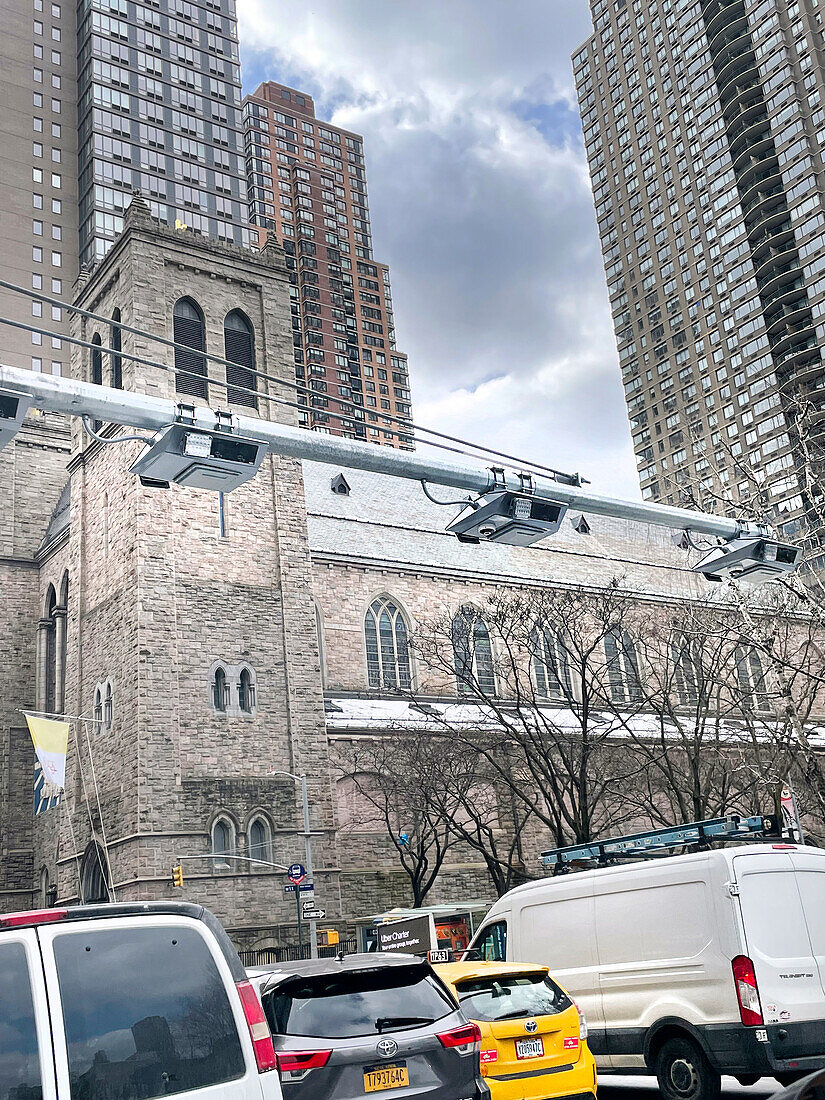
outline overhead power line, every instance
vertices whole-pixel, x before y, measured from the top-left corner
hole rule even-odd
[[[210,352],[197,350],[164,337],[98,314],[37,291],[0,279],[0,287],[65,310],[131,334],[233,369],[242,368],[245,372],[275,385],[283,386],[309,398],[323,394],[312,388],[227,359]],[[566,474],[552,467],[503,452],[424,426],[412,421],[377,410],[374,415],[381,417],[381,429],[395,438],[410,432],[421,433],[458,444],[459,448],[443,446],[431,440],[421,440],[428,445],[454,453],[470,454],[469,447],[477,456],[488,455],[548,475],[567,484],[578,484],[578,475]],[[0,323],[40,334],[143,364],[204,380],[224,388],[262,398],[267,401],[304,411],[309,406],[279,399],[250,387],[233,384],[196,372],[170,367],[157,361],[100,345],[95,345],[39,327],[0,317]],[[358,412],[357,420],[370,412],[370,408],[336,395],[332,399],[342,406]],[[385,428],[388,423],[399,425],[404,430],[398,432]]]

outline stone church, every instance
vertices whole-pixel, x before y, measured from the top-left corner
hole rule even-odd
[[[268,456],[255,478],[225,497],[206,490],[149,487],[128,471],[143,445],[115,425],[93,425],[94,439],[79,420],[31,414],[19,436],[0,453],[0,653],[4,670],[0,699],[0,907],[7,910],[112,897],[127,900],[182,896],[212,907],[241,946],[275,945],[293,939],[295,904],[281,870],[232,858],[246,853],[282,866],[303,858],[299,788],[285,773],[308,775],[317,898],[337,927],[409,901],[405,879],[385,838],[359,828],[358,814],[331,764],[331,749],[412,719],[408,699],[379,688],[374,625],[388,608],[393,630],[410,631],[430,613],[449,611],[504,586],[599,585],[621,570],[635,588],[658,600],[698,595],[700,584],[667,531],[592,518],[586,536],[570,522],[540,550],[501,546],[467,547],[445,532],[444,510],[425,498],[417,482]],[[256,254],[157,225],[136,197],[122,235],[100,265],[80,276],[74,303],[86,312],[188,345],[191,355],[76,313],[73,373],[104,385],[296,423],[295,392],[262,376],[294,382],[290,282],[284,254],[272,243]],[[21,710],[27,708],[95,719],[71,724],[66,790],[59,800],[41,781]],[[428,901],[493,900],[480,862],[464,855],[448,860]],[[405,652],[397,681],[416,685],[415,661]],[[240,371],[203,360],[203,352],[246,364]],[[183,862],[184,892],[171,887],[171,867]],[[337,474],[345,476],[346,491],[335,491]]]

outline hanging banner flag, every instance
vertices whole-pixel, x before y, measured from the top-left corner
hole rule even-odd
[[[65,785],[65,775],[66,759],[69,731],[69,721],[44,718],[24,712],[37,757],[41,765],[44,777],[48,782],[62,789]]]

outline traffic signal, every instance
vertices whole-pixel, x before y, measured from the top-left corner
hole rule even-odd
[[[183,888],[183,871],[182,866],[179,864],[172,867],[172,883],[175,888]]]
[[[333,946],[338,945],[340,941],[338,930],[325,930],[318,933],[320,942],[322,946]]]

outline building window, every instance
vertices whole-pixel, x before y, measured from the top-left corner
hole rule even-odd
[[[106,681],[103,699],[103,730],[107,732],[111,730],[113,723],[113,690],[111,682]]]
[[[673,664],[674,684],[677,699],[680,706],[695,706],[699,697],[700,672],[701,664],[688,639],[681,639],[670,644]]]
[[[365,628],[368,680],[370,688],[394,690],[398,688],[409,689],[411,685],[411,670],[408,643],[408,629],[403,615],[389,596],[382,596],[371,604],[365,616]]]
[[[488,629],[482,617],[474,608],[468,606],[462,608],[453,620],[452,627],[452,639],[458,692],[462,695],[469,695],[475,692],[483,694],[495,694],[495,678],[491,644]]]
[[[248,667],[241,668],[238,684],[238,701],[240,710],[244,713],[251,714],[255,708],[255,684],[254,675]]]
[[[738,646],[735,653],[737,686],[739,690],[739,701],[743,710],[752,710],[767,712],[772,710],[764,669],[758,651],[752,647]]]
[[[213,706],[216,711],[221,712],[225,712],[229,704],[229,691],[226,672],[224,668],[220,666],[215,670],[212,688]]]
[[[110,901],[108,861],[105,854],[101,847],[93,840],[88,846],[82,859],[80,875],[81,881],[81,903],[86,904],[97,902],[106,902]]]
[[[248,829],[248,853],[250,858],[267,863],[272,863],[271,832],[267,823],[263,818],[259,817],[253,820]]]
[[[96,385],[103,385],[102,350],[102,341],[99,334],[95,333],[92,338],[93,347],[91,353],[91,382]]]
[[[97,685],[94,695],[93,712],[93,718],[95,723],[102,728],[103,720],[103,694],[101,685]]]
[[[254,331],[248,318],[239,310],[233,310],[227,316],[224,323],[225,357],[232,365],[226,366],[227,394],[227,402],[257,409],[258,403],[256,392],[257,382],[255,369]]]
[[[641,695],[641,685],[637,655],[633,640],[628,632],[609,632],[604,639],[604,647],[610,696],[614,703],[625,703],[638,700]]]
[[[218,818],[213,824],[211,832],[211,852],[213,856],[213,869],[220,869],[225,870],[229,869],[229,856],[234,853],[234,830],[231,823],[225,818]]]
[[[570,694],[570,675],[568,653],[561,639],[546,626],[535,626],[530,635],[530,647],[536,693],[540,698],[559,699],[568,698]]]
[[[175,348],[176,390],[180,393],[207,400],[208,396],[207,366],[205,357],[201,354],[205,349],[205,328],[203,316],[199,308],[191,298],[181,298],[176,302],[173,312],[173,337],[176,344],[184,345],[184,348]]]
[[[122,331],[118,325],[121,320],[121,310],[115,309],[112,316],[113,324],[111,328],[110,341],[110,345],[112,349],[111,362],[111,384],[113,388],[122,389],[123,385],[122,374],[122,359],[119,353],[121,349]]]

